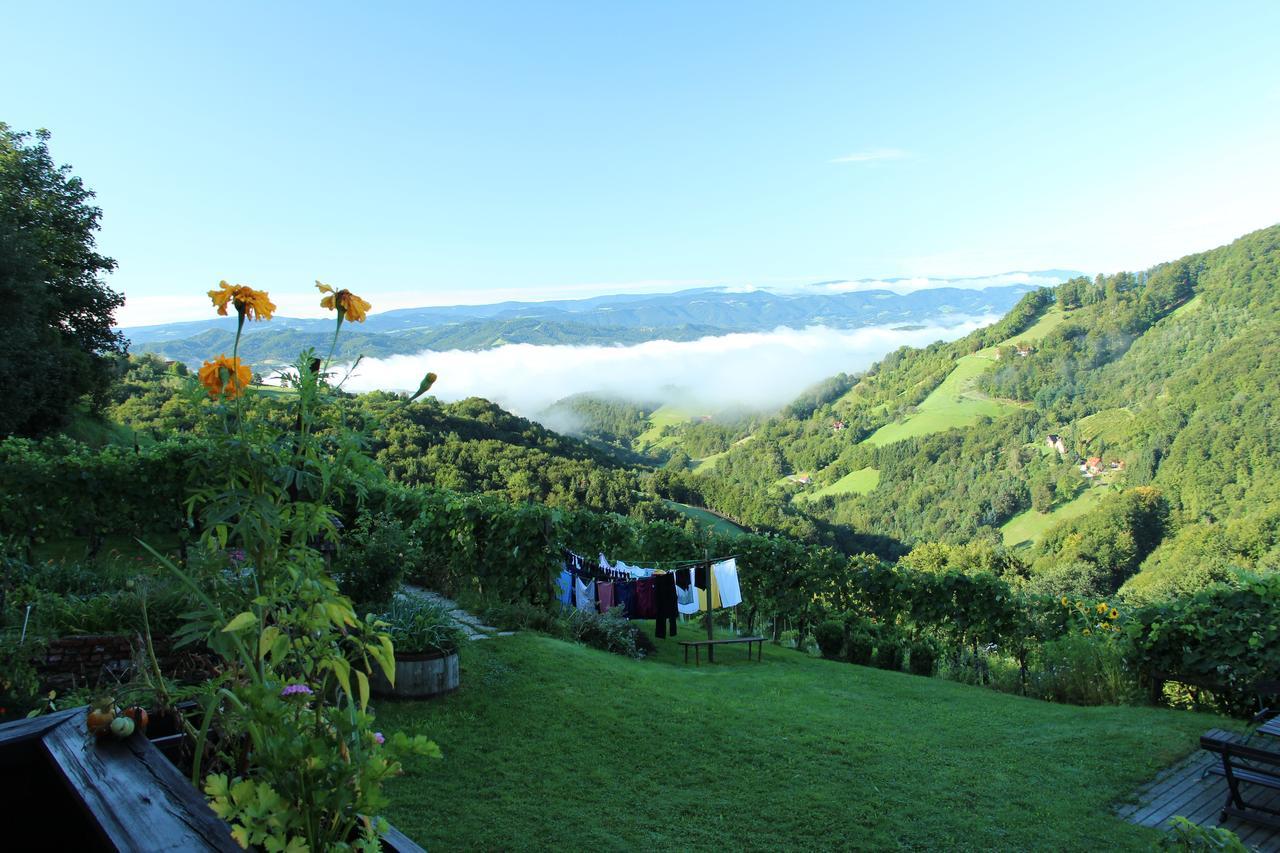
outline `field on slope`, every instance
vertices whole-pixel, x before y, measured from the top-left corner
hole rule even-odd
[[[1198,734],[1222,721],[1208,716],[1159,709],[1054,705],[945,681],[831,662],[768,645],[762,663],[748,663],[741,648],[722,647],[715,666],[680,665],[677,640],[698,632],[681,626],[679,637],[659,642],[658,654],[639,662],[530,633],[465,645],[460,690],[430,702],[379,704],[377,721],[383,730],[429,735],[442,747],[444,760],[410,759],[404,776],[390,781],[388,818],[427,849],[759,850],[808,849],[1070,850],[1100,845],[1108,850],[1147,850],[1158,833],[1120,821],[1111,809],[1159,770],[1196,749]]]
[[[716,533],[734,535],[746,532],[744,529],[731,521],[703,508],[664,499],[664,503],[676,511],[693,519],[700,524],[709,528]]]
[[[916,411],[901,421],[884,425],[865,440],[869,445],[880,446],[949,429],[970,426],[984,417],[996,418],[1017,408],[1014,402],[994,399],[976,389],[976,379],[996,363],[994,346],[957,358],[954,370],[917,406]],[[1041,339],[1061,323],[1067,315],[1052,307],[1034,324],[1026,330],[1001,342],[997,347],[1007,347],[1019,343],[1031,344]]]
[[[686,422],[692,417],[690,413],[669,404],[664,404],[650,414],[649,419],[650,424],[649,429],[637,436],[633,443],[635,448],[642,452],[647,449],[666,445],[671,443],[671,439],[662,437],[661,432],[666,426],[675,425]]]
[[[828,495],[859,494],[866,494],[875,489],[879,482],[880,476],[879,470],[869,467],[852,471],[834,482],[811,492],[801,492],[795,495],[794,500],[800,502],[811,500]]]
[[[1029,509],[1013,517],[1001,527],[1004,544],[1009,547],[1037,542],[1049,528],[1060,522],[1081,516],[1096,506],[1109,490],[1101,485],[1089,488],[1070,501],[1054,508],[1049,513],[1042,513]]]

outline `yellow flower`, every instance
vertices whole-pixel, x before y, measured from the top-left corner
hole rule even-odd
[[[207,291],[220,316],[226,316],[228,304],[233,304],[239,314],[250,320],[270,320],[276,307],[269,299],[266,291],[259,291],[244,285],[231,285],[224,280],[219,283],[219,289]]]
[[[1099,615],[1107,612],[1108,608],[1105,602],[1099,602],[1096,606],[1096,611]]]
[[[1082,634],[1083,632],[1083,635],[1087,636],[1091,635],[1091,632],[1089,628],[1084,628]]]
[[[338,310],[340,318],[362,323],[366,318],[368,310],[372,307],[370,303],[345,289],[336,291],[329,285],[316,281],[317,288],[323,293],[332,294],[321,299],[321,306],[327,309]]]
[[[1084,609],[1084,602],[1081,600],[1077,600],[1075,603],[1076,608],[1082,610]]]
[[[249,366],[242,363],[239,358],[229,358],[222,354],[212,361],[205,361],[198,373],[199,380],[207,389],[211,397],[225,396],[229,398],[236,398],[250,383],[252,374]]]
[[[1108,618],[1113,621],[1117,619],[1120,615],[1117,609],[1113,608],[1108,612]]]
[[[1063,607],[1070,607],[1070,601],[1068,597],[1064,595],[1061,599],[1061,603]]]

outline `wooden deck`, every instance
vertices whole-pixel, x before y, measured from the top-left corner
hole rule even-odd
[[[1227,784],[1222,776],[1205,774],[1206,768],[1220,763],[1218,756],[1199,750],[1182,762],[1166,770],[1137,792],[1137,803],[1121,806],[1117,813],[1127,821],[1145,826],[1165,828],[1172,817],[1180,815],[1200,825],[1218,826],[1222,807],[1227,797]],[[1221,824],[1236,833],[1245,844],[1265,853],[1280,853],[1280,831],[1232,818]],[[1280,792],[1252,786],[1244,792],[1247,798],[1280,810]]]

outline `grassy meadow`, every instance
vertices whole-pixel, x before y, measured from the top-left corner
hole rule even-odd
[[[429,849],[758,850],[848,848],[978,850],[1147,850],[1158,835],[1114,817],[1113,808],[1159,770],[1195,749],[1198,735],[1220,719],[1162,709],[1055,705],[946,681],[832,662],[766,644],[763,663],[747,662],[741,647],[721,647],[715,666],[682,665],[677,640],[701,631],[690,625],[641,662],[530,633],[465,645],[461,689],[431,702],[382,703],[376,710],[382,730],[429,734],[445,752],[443,760],[413,759],[389,788],[391,821]]]

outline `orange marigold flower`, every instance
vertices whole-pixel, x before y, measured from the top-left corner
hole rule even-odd
[[[208,291],[211,300],[218,309],[218,314],[225,317],[228,313],[228,304],[234,305],[238,314],[242,314],[248,320],[270,320],[276,307],[269,299],[266,291],[259,291],[244,285],[231,285],[224,280],[219,283],[219,289]]]
[[[223,395],[229,398],[235,398],[250,384],[252,375],[250,367],[242,363],[239,358],[229,358],[222,354],[212,361],[205,361],[198,373],[199,380],[213,398]]]
[[[337,310],[342,318],[356,322],[363,322],[366,318],[368,310],[372,307],[370,303],[345,289],[335,291],[332,286],[316,281],[316,286],[321,292],[331,294],[321,299],[321,306],[326,309]]]

